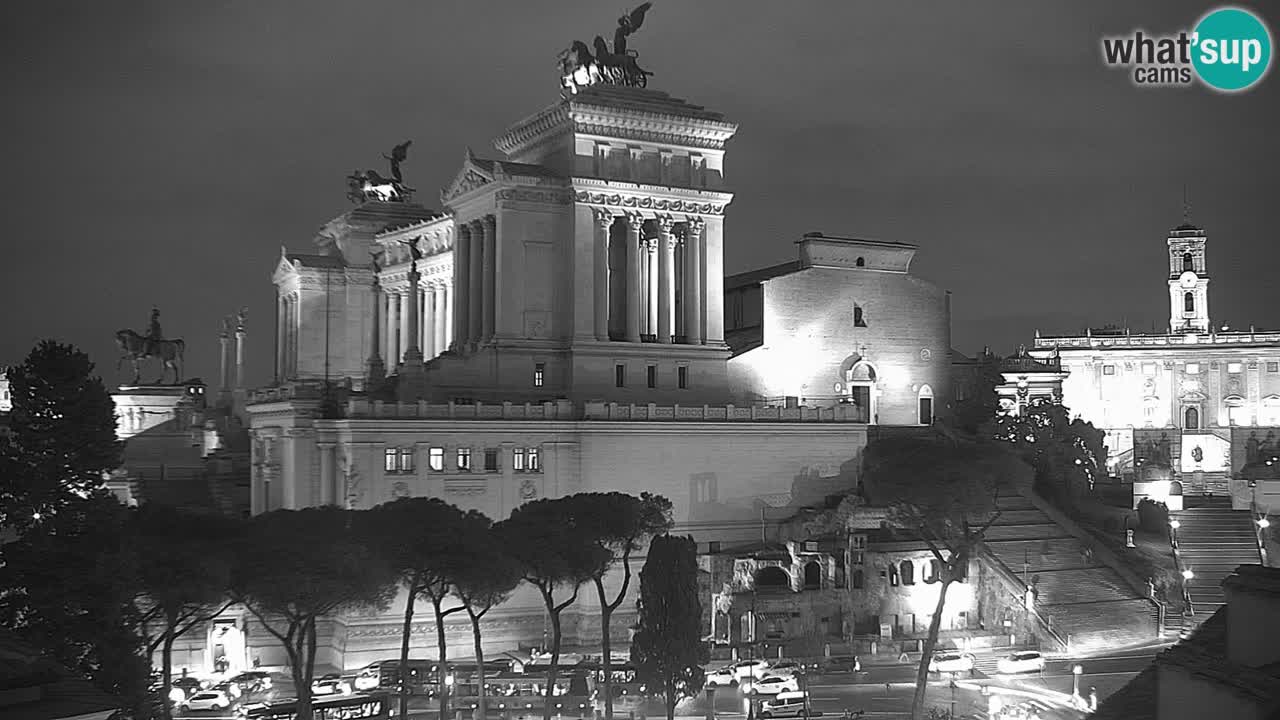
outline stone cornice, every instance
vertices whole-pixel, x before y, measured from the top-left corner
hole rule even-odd
[[[733,193],[708,190],[641,184],[581,177],[573,177],[571,181],[577,203],[606,208],[615,208],[623,210],[651,211],[655,213],[677,213],[716,216],[724,215],[726,206],[733,200]]]
[[[565,126],[569,124],[569,108],[566,102],[560,101],[510,126],[502,136],[494,140],[494,147],[507,155],[513,155],[543,141],[545,135],[558,131],[562,133]]]
[[[535,189],[528,186],[520,186],[518,187],[505,187],[495,192],[495,197],[500,203],[507,202],[519,202],[550,205],[568,205],[573,204],[575,197],[572,190],[549,187]]]

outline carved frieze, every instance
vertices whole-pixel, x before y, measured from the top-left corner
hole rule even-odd
[[[574,198],[572,191],[548,189],[541,190],[522,188],[509,188],[501,190],[496,193],[496,198],[501,201],[513,201],[560,205],[573,204]]]
[[[487,494],[487,480],[483,478],[451,478],[444,481],[444,494],[448,495],[463,496],[475,496]]]
[[[706,137],[695,134],[664,132],[642,127],[632,126],[622,123],[611,124],[580,122],[574,122],[574,128],[577,133],[601,136],[624,140],[635,140],[645,142],[720,150],[725,148],[725,139],[718,137]]]
[[[447,202],[463,194],[484,186],[493,182],[492,178],[486,177],[474,169],[468,168],[459,175],[449,189],[443,194],[442,199]]]
[[[692,201],[678,200],[655,199],[648,196],[641,197],[580,191],[575,194],[576,201],[581,203],[614,207],[634,208],[658,211],[690,213],[705,215],[723,215],[725,208],[723,204],[701,203]]]

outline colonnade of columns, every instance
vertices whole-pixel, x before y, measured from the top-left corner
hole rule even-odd
[[[410,305],[412,295],[407,287],[383,289],[380,295],[379,322],[379,340],[382,344],[380,350],[387,359],[388,367],[395,367],[402,361],[409,346],[411,321],[417,321],[417,340],[424,359],[429,360],[447,349],[453,332],[452,317],[453,294],[448,282],[419,283],[416,312],[411,312]]]
[[[701,279],[705,269],[704,221],[695,217],[681,223],[670,217],[653,218],[651,228],[658,233],[645,238],[646,218],[637,214],[615,215],[607,211],[596,210],[595,317],[595,336],[600,341],[610,340],[610,312],[618,308],[611,301],[610,282],[622,282],[625,287],[625,300],[622,312],[625,318],[625,341],[632,342],[651,340],[661,343],[705,344],[706,286]],[[609,265],[610,248],[617,220],[625,221],[625,273],[620,277],[611,277]],[[680,312],[677,318],[677,290],[680,298]]]
[[[456,330],[450,342],[459,346],[473,345],[493,338],[496,322],[497,263],[496,258],[496,216],[487,215],[479,219],[459,224],[455,231],[454,268],[454,285],[459,301],[452,304],[452,322]]]

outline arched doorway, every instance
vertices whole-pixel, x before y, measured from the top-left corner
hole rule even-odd
[[[1186,408],[1184,412],[1184,429],[1191,430],[1199,429],[1200,419],[1200,414],[1198,408],[1192,406]]]
[[[756,589],[760,590],[765,589],[785,589],[790,587],[790,579],[787,573],[781,568],[774,566],[768,566],[757,570],[754,577],[755,585]]]
[[[820,564],[816,561],[810,561],[804,567],[804,589],[821,589],[822,585],[822,573]]]
[[[922,425],[929,425],[933,424],[934,418],[933,401],[933,392],[930,385],[926,384],[921,386],[918,392],[918,423]]]
[[[847,402],[856,408],[855,422],[876,423],[876,386],[878,375],[876,368],[868,361],[859,359],[848,368],[845,373],[847,392]]]

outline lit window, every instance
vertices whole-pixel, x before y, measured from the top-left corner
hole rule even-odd
[[[903,560],[900,564],[900,569],[901,581],[903,585],[914,585],[915,583],[913,563],[909,560]]]
[[[537,473],[542,471],[540,461],[540,452],[538,448],[531,448],[526,448],[526,453],[529,472],[533,472]]]
[[[444,471],[444,459],[445,451],[443,447],[432,447],[429,451],[429,466],[432,471],[439,472]]]
[[[1108,376],[1115,375],[1115,369],[1116,369],[1114,365],[1103,365],[1103,374]]]
[[[1185,370],[1186,374],[1199,374],[1200,370],[1200,367],[1198,363],[1186,363]]]
[[[625,364],[615,364],[615,386],[620,388],[625,387]]]
[[[1242,363],[1236,362],[1230,362],[1227,367],[1229,373],[1236,374],[1242,372]]]
[[[526,471],[526,452],[524,448],[514,448],[513,450],[512,467],[514,472],[522,472]]]
[[[534,387],[544,387],[545,363],[536,363],[534,371]]]
[[[486,472],[493,472],[498,470],[498,463],[499,451],[496,449],[486,449],[484,455],[484,468]]]
[[[647,387],[651,389],[656,388],[657,382],[657,367],[654,365],[647,365],[646,371]]]
[[[459,471],[470,471],[471,467],[471,455],[472,453],[470,448],[459,448],[457,451],[457,466]]]
[[[399,448],[399,455],[398,470],[401,472],[412,472],[414,469],[414,461],[413,450],[410,448]]]
[[[398,452],[396,448],[387,448],[384,452],[384,472],[396,472],[397,466]]]
[[[688,366],[679,366],[677,369],[677,383],[679,389],[687,389],[688,385]]]

